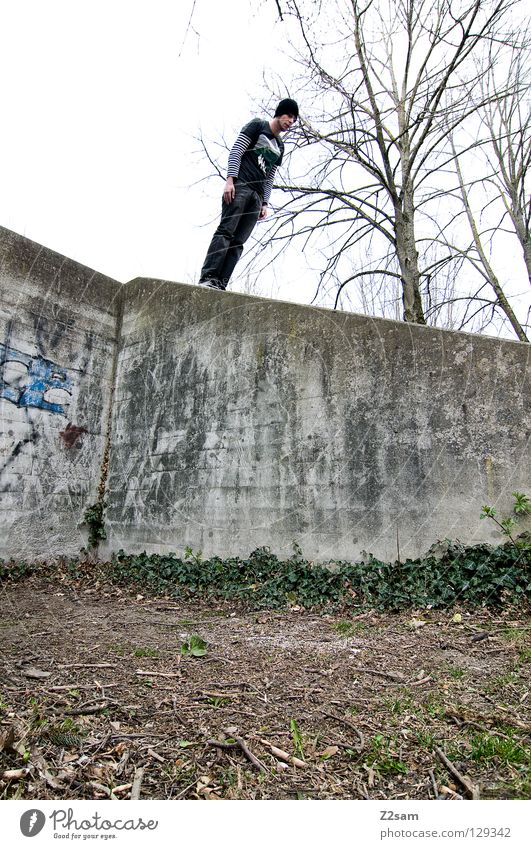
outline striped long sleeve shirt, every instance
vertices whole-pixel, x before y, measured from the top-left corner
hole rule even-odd
[[[247,184],[257,192],[262,198],[264,203],[268,203],[271,192],[276,171],[282,161],[284,150],[284,143],[272,133],[269,122],[258,119],[254,119],[242,128],[229,155],[227,175]]]

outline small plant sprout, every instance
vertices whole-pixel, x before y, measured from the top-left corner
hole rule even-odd
[[[185,546],[184,556],[185,560],[189,560],[199,566],[202,562],[202,552],[200,549],[196,554],[190,546]]]
[[[207,699],[207,703],[213,707],[216,708],[224,707],[231,702],[231,699],[229,698],[217,696],[212,696]]]
[[[381,734],[377,734],[371,739],[370,744],[369,751],[366,758],[367,765],[372,766],[382,775],[390,775],[402,773],[407,773],[408,769],[407,765],[401,760],[399,755],[396,751],[397,742],[395,737],[386,738]]]
[[[207,644],[202,638],[197,635],[192,634],[181,644],[181,655],[185,656],[202,657],[207,653]]]
[[[465,674],[465,670],[461,667],[457,666],[448,666],[448,674],[453,678],[457,680],[463,678]]]
[[[515,500],[514,507],[514,511],[518,516],[530,514],[531,510],[531,501],[524,493],[514,492],[512,494]]]
[[[303,741],[301,733],[296,720],[292,719],[290,722],[290,730],[292,735],[292,739],[294,751],[297,757],[303,760],[305,759],[303,747]]]
[[[159,656],[158,650],[148,647],[139,647],[134,649],[133,653],[135,657],[147,657],[158,658]]]
[[[480,517],[481,519],[490,518],[498,527],[504,535],[508,537],[513,544],[517,545],[516,541],[513,537],[513,532],[518,526],[518,519],[528,514],[531,510],[531,502],[526,494],[515,491],[512,495],[514,499],[513,512],[517,518],[512,516],[500,517],[496,509],[489,505],[483,505]]]

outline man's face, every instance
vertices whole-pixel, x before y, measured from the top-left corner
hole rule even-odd
[[[296,120],[295,116],[291,114],[283,114],[278,117],[279,124],[282,132],[289,130]]]

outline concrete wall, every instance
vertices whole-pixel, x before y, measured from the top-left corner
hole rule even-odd
[[[81,524],[86,507],[95,502],[104,479],[106,444],[111,445],[106,493],[108,542],[104,550],[183,551],[186,545],[207,554],[247,556],[257,546],[268,545],[279,554],[290,553],[295,540],[311,559],[357,558],[364,549],[387,559],[401,556],[422,554],[436,538],[457,537],[466,543],[499,538],[493,525],[478,518],[484,502],[509,510],[512,490],[530,491],[529,345],[393,322],[154,280],[138,280],[122,285],[0,227],[0,556],[30,558],[75,555],[88,539]]]
[[[276,553],[290,553],[296,540],[308,558],[357,558],[364,549],[385,558],[396,558],[398,537],[401,556],[422,554],[436,538],[457,537],[466,543],[499,538],[489,521],[478,521],[482,503],[509,508],[513,489],[531,491],[529,471],[529,345],[473,335],[456,333],[153,280],[136,280],[124,286],[124,309],[118,361],[108,496],[109,549],[183,552],[185,544],[206,554],[246,555],[256,546],[269,545]]]
[[[77,553],[86,542],[86,533],[78,527],[86,507],[97,499],[108,420],[117,317],[117,298],[121,284],[0,227],[0,557],[38,558]]]

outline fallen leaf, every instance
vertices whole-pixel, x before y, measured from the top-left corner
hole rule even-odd
[[[212,779],[208,776],[200,776],[196,786],[196,792],[200,795],[209,795],[213,792],[213,788],[211,785]]]
[[[77,771],[71,768],[66,768],[59,771],[57,775],[57,780],[64,782],[70,782],[77,777]]]
[[[0,733],[0,752],[4,750],[12,750],[15,740],[15,730],[13,726],[11,726],[4,731]]]
[[[34,679],[44,679],[50,677],[52,673],[41,670],[34,667],[28,667],[22,670],[24,675],[29,678]]]
[[[337,746],[328,746],[324,751],[320,753],[320,757],[324,759],[327,759],[335,755],[339,752],[339,747]]]
[[[364,766],[365,770],[367,771],[368,779],[367,783],[369,788],[373,788],[374,787],[375,779],[375,774],[376,776],[375,770],[371,767]]]

